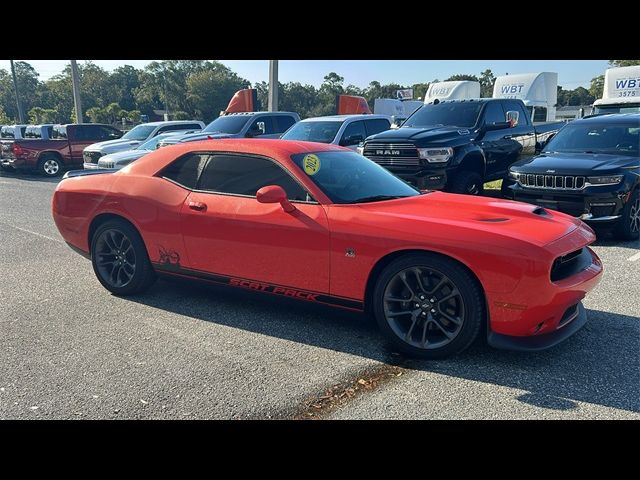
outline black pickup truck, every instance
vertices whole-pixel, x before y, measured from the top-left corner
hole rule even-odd
[[[482,194],[484,182],[505,178],[510,165],[519,160],[533,157],[562,126],[564,122],[532,123],[521,100],[488,98],[444,101],[424,105],[412,114],[399,129],[390,130],[368,137],[362,148],[363,155],[421,189],[438,189],[457,193]]]

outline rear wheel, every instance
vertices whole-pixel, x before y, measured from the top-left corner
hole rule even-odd
[[[462,171],[455,175],[450,184],[450,192],[455,193],[473,195],[482,195],[484,187],[482,177],[479,173],[472,171]]]
[[[373,312],[380,329],[390,343],[401,351],[410,355],[425,358],[439,358],[459,353],[468,348],[477,337],[485,318],[483,293],[477,282],[469,272],[455,261],[436,254],[425,253],[407,255],[392,262],[384,269],[377,280],[372,296]]]
[[[38,172],[46,177],[55,177],[61,174],[63,165],[61,159],[56,155],[43,155],[38,164]]]
[[[631,196],[622,211],[622,216],[614,228],[613,233],[616,239],[623,240],[636,240],[640,238],[640,189],[637,187]]]
[[[99,226],[92,239],[91,254],[94,271],[100,283],[114,294],[124,296],[143,292],[154,283],[156,276],[151,264],[143,241],[138,232],[129,224],[121,220],[110,220]]]

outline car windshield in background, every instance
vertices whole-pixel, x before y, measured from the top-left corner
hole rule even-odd
[[[321,152],[309,154],[298,154],[291,156],[294,162],[310,180],[314,183],[329,197],[331,201],[338,204],[371,202],[420,195],[420,192],[377,164],[354,152],[339,151]]]
[[[249,116],[240,115],[238,116],[223,116],[218,118],[209,124],[202,132],[213,133],[220,133],[235,134],[239,133],[243,126],[247,123]]]
[[[426,105],[417,110],[413,115],[406,120],[402,127],[426,127],[440,125],[463,127],[473,127],[477,122],[479,114],[482,107],[482,102],[442,102],[444,103]]]
[[[334,139],[343,122],[341,121],[302,121],[304,122],[299,122],[292,126],[281,138],[287,140],[307,141],[325,143],[331,143]]]
[[[136,147],[137,150],[155,150],[157,147],[158,143],[168,137],[173,136],[170,134],[162,134],[154,137]]]
[[[147,138],[156,127],[151,125],[138,125],[124,135],[123,134],[122,139],[131,140],[135,140],[139,141],[146,140]]]
[[[587,124],[579,125],[568,125],[557,133],[544,149],[543,153],[557,152],[576,153],[591,153],[639,156],[640,146],[640,124],[626,125],[604,124],[599,125]]]

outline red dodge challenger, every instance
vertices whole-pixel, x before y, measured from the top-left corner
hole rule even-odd
[[[462,352],[484,331],[492,347],[538,351],[568,338],[587,322],[581,299],[598,283],[603,264],[588,245],[596,239],[592,230],[578,219],[524,203],[417,190],[378,165],[352,151],[337,146],[305,142],[248,139],[193,142],[156,150],[118,172],[69,172],[56,188],[52,204],[54,221],[69,246],[90,259],[100,283],[116,295],[139,294],[151,286],[158,275],[186,277],[373,314],[385,337],[397,348],[409,354],[433,359]]]

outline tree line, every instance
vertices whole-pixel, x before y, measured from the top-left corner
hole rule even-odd
[[[138,123],[142,115],[155,116],[155,112],[168,110],[172,119],[198,118],[207,122],[213,120],[227,105],[233,93],[240,89],[251,87],[251,83],[218,61],[186,60],[169,60],[160,62],[151,62],[141,70],[127,64],[110,72],[89,61],[79,66],[82,103],[86,118],[93,123],[117,123],[124,117],[133,123]],[[359,95],[365,97],[372,108],[376,98],[394,98],[397,89],[414,88],[414,98],[423,99],[431,82],[404,85],[393,83],[383,85],[377,81],[372,81],[364,88],[344,84],[344,77],[332,72],[325,76],[320,87],[297,82],[279,83],[279,110],[298,112],[302,118],[335,114],[335,96],[341,94]],[[70,64],[59,74],[44,81],[40,80],[38,72],[27,62],[17,60],[15,67],[22,108],[31,123],[66,123],[75,121]],[[558,106],[590,104],[602,95],[604,74],[592,79],[589,90],[581,86],[571,90],[558,89]],[[18,116],[11,73],[0,68],[0,124],[16,123]],[[457,74],[443,80],[471,80],[481,82],[481,97],[491,97],[496,76],[488,69],[478,74]],[[259,102],[267,108],[268,82],[257,82],[253,87],[257,89]],[[609,60],[610,66],[624,66],[640,64],[639,60]]]

